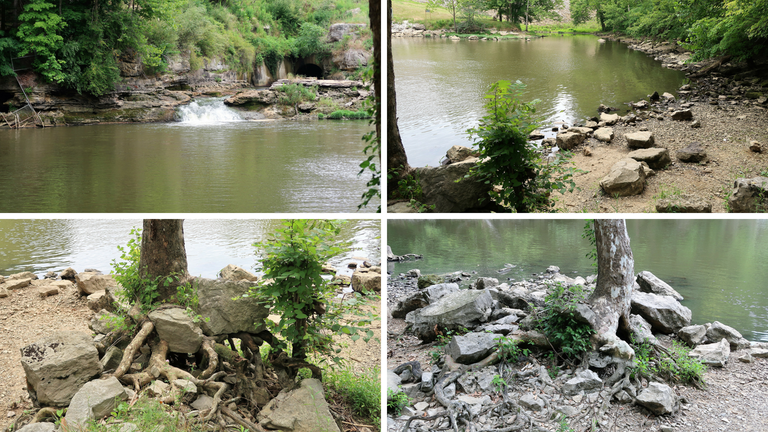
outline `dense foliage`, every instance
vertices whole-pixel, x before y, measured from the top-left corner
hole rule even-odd
[[[590,325],[577,319],[574,313],[577,304],[586,300],[588,294],[581,285],[565,286],[558,283],[551,287],[545,299],[545,306],[535,311],[537,328],[546,335],[551,344],[558,349],[565,357],[573,359],[578,357],[583,353],[591,349],[590,336],[595,332]]]
[[[700,59],[721,55],[731,55],[740,60],[756,58],[760,53],[764,53],[768,43],[768,0],[572,0],[570,6],[572,18],[576,24],[587,21],[594,16],[604,31],[617,31],[636,37],[646,36],[681,40],[694,51],[695,58]]]
[[[444,8],[452,15],[452,26],[456,32],[467,33],[479,30],[481,25],[477,18],[485,15],[487,11],[493,11],[494,19],[503,20],[516,24],[524,23],[526,15],[530,21],[554,16],[555,9],[563,4],[563,0],[428,0],[428,8]]]
[[[113,90],[120,77],[117,58],[138,56],[146,73],[158,73],[166,70],[173,55],[182,53],[190,56],[190,67],[194,70],[200,69],[205,59],[220,58],[246,78],[256,64],[264,64],[273,71],[284,56],[303,57],[313,54],[328,55],[332,47],[324,42],[328,26],[335,21],[366,21],[368,3],[362,0],[116,0],[107,2],[36,0],[0,0],[0,76],[13,75],[10,58],[36,54],[33,67],[49,81],[59,83],[80,93],[101,95]]]
[[[496,202],[510,207],[519,213],[551,210],[553,202],[550,195],[554,191],[572,191],[575,185],[572,179],[575,169],[566,167],[568,156],[565,152],[558,152],[549,162],[543,159],[539,149],[528,141],[528,136],[537,126],[534,116],[536,100],[528,104],[520,99],[525,88],[521,82],[512,83],[504,80],[494,83],[485,97],[487,115],[481,118],[478,126],[469,130],[470,137],[478,139],[477,143],[480,154],[480,161],[468,176],[479,178],[487,183],[500,186],[500,190],[491,191],[490,195]]]

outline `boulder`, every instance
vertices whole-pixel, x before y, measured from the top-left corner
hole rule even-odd
[[[104,370],[115,370],[119,364],[122,359],[123,355],[123,351],[117,346],[108,347],[104,356],[100,361]]]
[[[113,330],[118,327],[122,320],[122,318],[106,310],[102,309],[91,317],[88,326],[94,333],[106,335]]]
[[[495,287],[499,285],[499,281],[495,278],[485,277],[479,277],[472,286],[473,289],[483,290],[483,289]]]
[[[367,291],[376,292],[381,292],[381,267],[374,266],[369,268],[358,268],[353,274],[351,278],[351,285],[354,291],[359,292]]]
[[[651,382],[648,386],[639,393],[637,399],[637,403],[648,409],[656,415],[662,415],[674,413],[679,409],[679,400],[672,388],[667,385],[656,382]]]
[[[669,150],[664,148],[646,148],[632,151],[626,156],[640,162],[646,162],[650,168],[655,170],[662,169],[671,163],[671,159],[669,154]]]
[[[236,106],[242,106],[249,105],[247,106],[259,105],[263,106],[275,104],[277,102],[278,98],[275,92],[271,90],[248,90],[242,91],[232,96],[224,101],[225,105]]]
[[[605,123],[605,125],[610,126],[614,125],[618,122],[619,118],[619,114],[608,114],[604,112],[601,112],[599,119],[600,122]]]
[[[31,272],[27,271],[28,272],[24,272],[13,274],[7,277],[9,278],[7,279],[14,280],[19,280],[23,279],[38,280],[38,276]]]
[[[681,328],[677,333],[678,337],[690,346],[695,346],[701,344],[705,339],[707,330],[706,326],[702,325],[692,325]]]
[[[611,142],[614,137],[614,133],[613,128],[607,127],[601,127],[594,132],[594,136],[597,140],[605,142]]]
[[[203,339],[203,332],[187,313],[186,310],[179,308],[169,308],[167,309],[159,309],[151,312],[148,317],[154,324],[160,339],[167,341],[169,346],[169,351],[180,353],[196,353],[199,349]]]
[[[639,315],[634,314],[630,314],[630,318],[629,320],[631,333],[635,342],[649,342],[655,345],[658,341],[656,337],[653,334],[651,325],[643,318]]]
[[[461,162],[439,167],[420,167],[415,169],[415,174],[419,181],[423,194],[422,203],[430,207],[434,205],[434,212],[441,213],[460,213],[477,211],[481,210],[480,198],[487,198],[493,186],[482,180],[465,177],[477,163],[478,158],[470,158]]]
[[[571,377],[562,387],[563,394],[571,396],[584,392],[588,392],[601,389],[603,383],[596,373],[591,370],[587,369],[577,373],[572,379]]]
[[[433,285],[410,295],[399,301],[392,309],[391,315],[395,318],[404,318],[410,312],[417,309],[425,307],[450,293],[459,291],[459,286],[454,283],[446,283]]]
[[[641,101],[634,103],[632,103],[632,107],[636,109],[647,109],[649,106],[649,102],[644,100],[641,100]]]
[[[94,311],[106,310],[110,306],[110,302],[105,290],[101,290],[87,296],[87,304],[88,308]]]
[[[658,294],[664,296],[670,296],[679,301],[685,300],[682,295],[681,295],[669,285],[648,271],[643,271],[637,275],[636,280],[640,288],[641,292]]]
[[[299,388],[289,391],[283,390],[260,411],[258,415],[259,425],[266,429],[275,429],[296,432],[341,432],[330,412],[324,394],[322,384],[318,379],[310,378],[302,380]]]
[[[546,405],[542,399],[530,393],[527,393],[519,399],[520,404],[522,407],[531,411],[541,411],[545,409]]]
[[[211,336],[244,332],[257,333],[265,329],[264,321],[269,314],[269,310],[256,299],[248,296],[249,291],[253,284],[246,281],[215,280],[196,277],[193,284],[196,288],[199,300],[198,313],[209,320],[200,322],[201,327],[205,334]]]
[[[684,195],[676,195],[669,198],[664,198],[657,201],[655,205],[656,211],[660,213],[712,213],[712,204],[705,200],[694,196]]]
[[[28,390],[33,399],[39,404],[44,406],[67,407],[72,398],[83,385],[102,372],[102,367],[99,361],[98,352],[94,346],[90,336],[86,333],[70,331],[59,331],[43,338],[28,346],[21,348],[21,360],[26,376]]]
[[[328,42],[336,42],[341,40],[347,35],[353,36],[358,35],[360,31],[367,26],[363,24],[337,23],[331,25],[329,29],[328,38]]]
[[[59,275],[60,278],[66,280],[74,280],[77,273],[73,268],[69,267],[68,268],[62,271]]]
[[[393,370],[387,370],[387,402],[389,402],[392,398],[395,395],[402,392],[400,385],[402,381],[399,375],[395,374]]]
[[[545,136],[543,132],[536,130],[535,130],[529,134],[528,139],[531,140],[541,140],[545,138]]]
[[[82,294],[87,295],[93,294],[96,292],[105,290],[108,287],[114,286],[118,285],[111,275],[104,275],[93,272],[81,272],[76,275],[75,278],[79,292]]]
[[[724,367],[729,358],[730,352],[730,344],[726,339],[722,339],[720,342],[708,344],[700,345],[688,353],[689,356],[701,360],[703,364],[721,367]]]
[[[675,102],[676,99],[675,96],[667,92],[663,92],[662,96],[665,100],[665,102]]]
[[[104,380],[96,380],[89,382],[82,386],[72,399],[65,417],[67,427],[72,430],[79,430],[85,427],[88,422],[92,420],[97,420],[111,413],[119,401],[127,399],[127,394],[117,378],[111,377]]]
[[[488,320],[493,308],[493,300],[488,290],[459,290],[459,291],[447,294],[431,305],[408,313],[405,319],[415,334],[422,340],[431,341],[436,337],[435,327],[442,327],[452,330],[461,327],[472,328]]]
[[[723,324],[715,320],[709,327],[706,332],[706,337],[709,342],[716,342],[724,339],[729,342],[731,350],[738,350],[750,347],[750,342],[743,337],[740,332],[729,326]]]
[[[654,146],[655,142],[652,132],[648,131],[639,131],[625,134],[625,138],[627,142],[628,147],[633,149],[640,148],[650,148]]]
[[[573,126],[568,129],[568,132],[571,132],[581,134],[586,136],[590,134],[594,131],[590,128],[588,127],[581,127]]]
[[[417,288],[422,289],[443,282],[443,278],[437,275],[431,274],[430,275],[426,275],[418,277],[417,284]]]
[[[446,156],[448,163],[455,163],[460,162],[472,157],[475,157],[475,152],[471,148],[463,146],[458,145],[454,145],[447,151]]]
[[[556,145],[560,148],[564,150],[571,150],[582,143],[585,139],[585,135],[579,133],[567,131],[567,132],[558,133],[556,139]]]
[[[446,346],[445,351],[456,362],[462,364],[473,364],[483,359],[496,350],[498,342],[495,340],[503,335],[499,334],[487,333],[476,333],[468,333],[462,336],[454,336],[449,344]]]
[[[229,280],[234,281],[238,281],[242,280],[255,282],[254,281],[259,281],[259,277],[248,271],[238,266],[231,264],[229,264],[219,272],[219,277]]]
[[[360,48],[350,48],[340,53],[333,56],[333,62],[340,70],[353,71],[368,64],[372,56],[370,52]]]
[[[641,194],[644,188],[646,175],[641,163],[631,158],[625,158],[620,160],[612,167],[610,172],[600,181],[600,185],[605,192],[610,196],[628,196]]]
[[[768,208],[768,177],[763,177],[759,176],[754,178],[740,178],[735,181],[733,193],[728,201],[731,213],[746,213],[765,212]]]
[[[654,330],[667,334],[676,332],[689,324],[692,316],[691,310],[681,304],[671,296],[661,296],[656,294],[639,292],[633,292],[631,302],[631,312],[640,315],[650,323]]]
[[[693,115],[690,109],[684,109],[676,111],[675,111],[671,114],[671,118],[674,120],[682,121],[691,120],[693,119]]]
[[[706,151],[702,148],[700,144],[695,142],[684,148],[677,151],[675,156],[681,161],[691,163],[697,163],[702,161],[706,159],[707,157]]]

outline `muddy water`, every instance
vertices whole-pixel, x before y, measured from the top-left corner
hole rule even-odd
[[[661,64],[639,52],[628,50],[624,44],[611,42],[599,43],[597,37],[589,35],[573,36],[553,35],[533,40],[475,41],[452,42],[445,39],[399,38],[392,41],[397,95],[398,123],[410,164],[414,166],[437,165],[439,160],[452,145],[471,145],[465,130],[474,126],[484,114],[483,97],[493,82],[500,80],[521,81],[528,87],[523,100],[541,99],[537,109],[544,125],[572,124],[579,119],[596,116],[599,104],[626,109],[623,103],[639,100],[656,91],[674,93],[684,81],[684,73],[661,68]]]

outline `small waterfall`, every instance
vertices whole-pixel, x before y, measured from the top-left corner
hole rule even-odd
[[[178,108],[176,114],[176,120],[181,123],[192,125],[211,125],[232,122],[242,121],[242,118],[233,110],[227,107],[223,102],[224,98],[207,98],[191,102],[190,104]]]

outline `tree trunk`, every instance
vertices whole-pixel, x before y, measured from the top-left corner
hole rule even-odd
[[[387,147],[388,151],[387,162],[387,170],[396,170],[397,174],[392,178],[388,189],[390,193],[396,189],[397,182],[402,178],[410,174],[412,169],[408,163],[407,156],[404,149],[397,124],[395,81],[391,43],[392,5],[391,0],[388,0],[387,27],[387,35],[388,45],[387,49],[388,87],[388,96],[387,100],[388,108],[388,120],[387,124],[388,136],[388,140]]]
[[[630,358],[634,353],[626,343],[620,340],[616,334],[620,324],[626,328],[628,323],[632,292],[634,283],[634,262],[629,238],[624,220],[601,220],[595,219],[594,224],[598,269],[597,285],[589,300],[591,308],[595,315],[590,321],[596,332],[592,339],[600,346],[615,344],[613,355]]]
[[[186,279],[188,275],[187,268],[187,260],[184,241],[183,228],[183,219],[144,219],[143,226],[140,260],[139,264],[141,277],[155,279],[156,277],[174,275],[178,276],[178,280],[165,287],[163,283],[158,286],[159,294],[157,302],[171,301],[175,300],[176,289],[179,285],[178,281]]]
[[[381,37],[381,2],[378,0],[369,0],[369,19],[371,23],[371,27],[373,34],[374,58],[374,88],[376,109],[375,120],[376,136],[381,140],[381,99],[382,95],[381,88],[381,68],[382,64]],[[381,164],[381,152],[379,152],[379,167]]]

